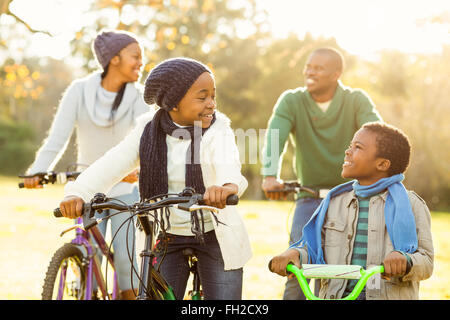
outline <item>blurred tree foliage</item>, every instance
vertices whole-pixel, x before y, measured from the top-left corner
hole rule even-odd
[[[177,56],[189,56],[208,64],[215,73],[217,90],[218,108],[230,117],[233,129],[254,130],[265,129],[273,107],[278,98],[283,91],[303,85],[302,69],[309,53],[318,47],[325,46],[335,47],[343,52],[346,62],[346,68],[342,80],[347,85],[361,88],[369,94],[385,120],[403,129],[409,136],[413,146],[411,164],[406,176],[406,185],[422,196],[433,209],[450,209],[450,151],[449,100],[450,48],[446,48],[441,55],[410,55],[393,51],[382,52],[378,61],[364,61],[342,50],[334,39],[314,38],[308,34],[301,40],[295,33],[284,39],[276,39],[271,36],[265,12],[258,7],[256,0],[237,1],[227,0],[97,0],[86,14],[91,22],[76,33],[72,44],[72,56],[82,63],[84,74],[99,68],[92,54],[91,43],[101,29],[123,29],[137,34],[144,49],[144,71],[141,82],[155,65],[164,59]],[[29,77],[36,71],[40,76],[27,88],[25,79],[17,82],[28,95],[14,98],[17,88],[0,86],[0,111],[3,117],[28,122],[37,134],[35,149],[39,146],[50,125],[55,108],[64,90],[73,78],[72,70],[59,62],[48,59],[44,65],[42,60],[6,61],[0,69],[0,80],[4,85],[9,71],[14,67],[17,73],[21,65],[26,65]],[[243,171],[250,184],[246,196],[250,198],[261,198],[259,163],[249,163],[249,144],[240,149],[243,162]],[[292,148],[289,144],[283,162],[282,178],[291,180],[295,177],[292,167]],[[43,87],[36,99],[31,98],[31,90],[36,90],[39,86]],[[66,162],[73,158],[73,153],[69,153]],[[10,110],[15,102],[15,113]]]
[[[23,122],[19,123],[2,119],[0,119],[0,154],[1,174],[17,174],[33,160],[34,143],[33,132],[29,124]]]

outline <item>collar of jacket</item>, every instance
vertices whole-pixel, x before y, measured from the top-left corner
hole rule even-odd
[[[355,201],[357,201],[357,197],[354,190],[352,190],[343,195],[344,199],[343,198],[343,203],[348,207]],[[387,189],[386,191],[383,192],[375,196],[376,197],[380,197],[385,203],[388,193]]]
[[[106,127],[112,126],[114,124],[108,119],[101,119],[95,115],[95,106],[97,90],[101,84],[101,72],[94,72],[86,77],[83,89],[84,101],[86,108],[91,119],[96,125]],[[131,82],[127,83],[123,98],[121,103],[116,111],[114,118],[114,121],[117,121],[123,117],[133,105],[135,101],[139,96],[139,92],[135,86],[135,84]]]

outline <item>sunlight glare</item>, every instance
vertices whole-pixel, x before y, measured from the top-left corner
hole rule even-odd
[[[334,37],[339,45],[345,50],[363,57],[368,58],[382,49],[396,49],[404,52],[427,53],[441,52],[443,44],[450,44],[449,29],[448,23],[439,24],[428,21],[422,25],[418,22],[422,19],[429,19],[437,15],[450,10],[450,0],[431,0],[427,1],[417,0],[399,0],[395,1],[385,0],[372,1],[346,0],[337,1],[329,0],[306,1],[302,0],[261,0],[260,6],[267,10],[274,36],[283,38],[291,33],[295,33],[302,37],[308,32],[315,38],[320,36],[329,37]]]

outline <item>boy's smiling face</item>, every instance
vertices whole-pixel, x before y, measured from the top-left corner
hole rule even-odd
[[[367,129],[361,129],[356,132],[350,145],[345,152],[345,156],[341,174],[343,178],[357,179],[361,185],[370,185],[382,178],[388,177],[387,171],[390,165],[390,161],[386,159],[377,156],[377,144],[376,142],[377,134]]]

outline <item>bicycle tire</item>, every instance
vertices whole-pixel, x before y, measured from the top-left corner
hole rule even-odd
[[[55,284],[60,281],[61,276],[58,278],[64,268],[68,269],[65,264],[72,262],[79,272],[80,273],[74,277],[78,277],[76,283],[80,288],[71,288],[73,294],[69,296],[76,300],[83,300],[85,295],[86,277],[86,271],[83,265],[83,254],[76,244],[66,243],[55,252],[49,264],[44,281],[42,295],[42,300],[55,300],[59,297],[55,297]],[[64,292],[66,288],[64,285]]]

